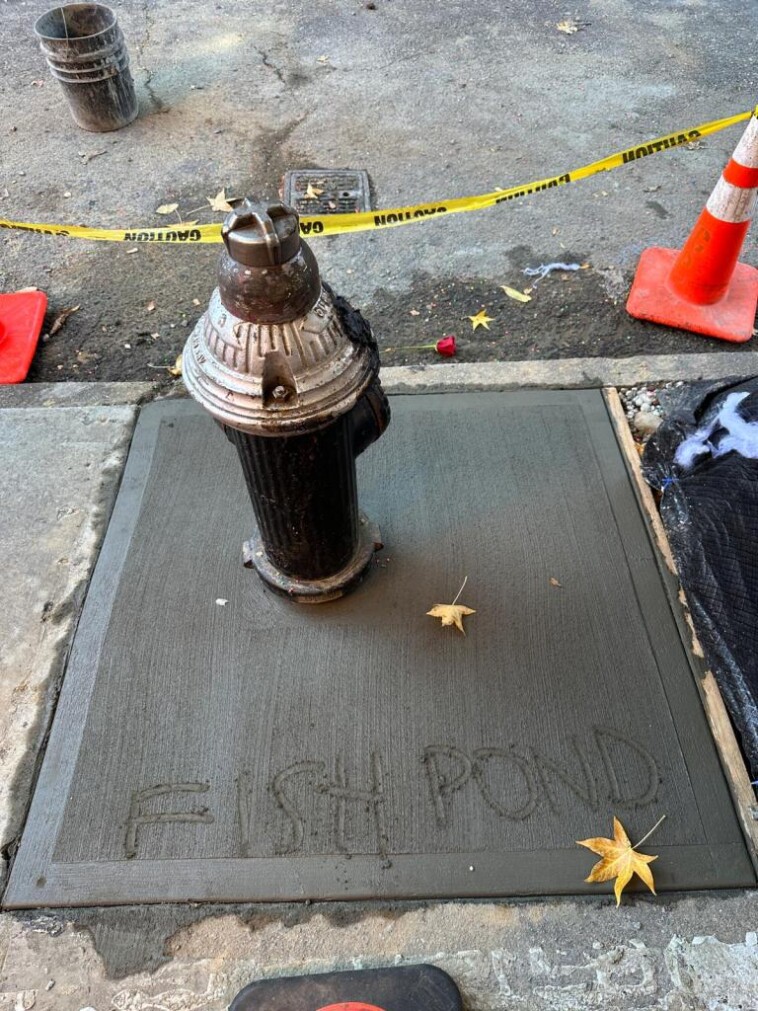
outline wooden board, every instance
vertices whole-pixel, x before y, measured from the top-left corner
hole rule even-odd
[[[274,596],[239,561],[252,519],[237,460],[218,429],[191,402],[163,402],[142,410],[116,506],[78,629],[51,738],[5,901],[9,907],[137,902],[478,896],[599,892],[583,882],[594,860],[574,840],[607,833],[618,814],[635,840],[667,814],[652,843],[659,889],[745,886],[755,881],[729,791],[644,521],[600,391],[394,397],[392,427],[358,462],[362,507],[381,526],[386,547],[365,584],[353,596],[332,604],[303,608]],[[432,604],[450,602],[466,574],[469,578],[462,602],[473,608],[466,636],[425,616]]]

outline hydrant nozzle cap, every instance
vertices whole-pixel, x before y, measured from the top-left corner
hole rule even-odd
[[[297,254],[300,248],[299,219],[294,209],[282,203],[267,205],[255,202],[247,198],[227,215],[222,228],[222,237],[230,257],[237,262],[246,266],[265,268],[285,263]]]

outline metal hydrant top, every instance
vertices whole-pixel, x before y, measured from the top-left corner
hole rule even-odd
[[[276,204],[266,209],[246,198],[242,204],[232,210],[225,220],[222,229],[222,238],[229,254],[238,263],[252,267],[263,267],[280,265],[297,254],[300,247],[299,229],[297,216],[283,204]]]
[[[300,236],[297,212],[283,204],[262,205],[246,200],[227,216],[222,231],[225,246],[219,266],[219,284],[211,298],[207,311],[198,323],[185,346],[183,374],[188,391],[222,424],[250,434],[278,436],[318,429],[349,410],[377,376],[378,358],[373,340],[364,340],[346,321],[345,312],[322,282],[314,255]]]

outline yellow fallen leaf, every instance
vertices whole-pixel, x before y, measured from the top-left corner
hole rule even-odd
[[[474,316],[470,316],[468,317],[472,323],[473,330],[477,330],[477,327],[482,326],[487,329],[489,329],[489,323],[495,319],[486,315],[486,310],[483,309]]]
[[[223,212],[227,212],[232,210],[232,206],[228,201],[225,192],[225,188],[223,188],[213,197],[208,197],[207,199],[212,210]]]
[[[614,889],[618,908],[623,890],[635,873],[643,881],[654,895],[656,895],[653,876],[649,866],[657,857],[639,853],[631,843],[620,821],[614,817],[614,839],[596,837],[576,842],[603,857],[594,865],[589,876],[585,880],[591,883],[608,881],[616,877]],[[654,827],[635,846],[641,845],[664,820],[665,814]]]
[[[160,205],[156,210],[156,214],[166,215],[172,213],[178,209],[178,203],[169,203]]]
[[[467,582],[467,577],[465,577],[462,585],[455,598],[451,604],[436,604],[426,614],[435,618],[440,618],[442,626],[450,626],[455,625],[465,636],[465,631],[463,627],[463,618],[464,616],[476,613],[476,611],[464,605],[459,605],[457,602]]]
[[[573,34],[579,31],[580,25],[572,19],[568,18],[556,24],[556,28],[560,31],[566,34]]]
[[[304,197],[306,199],[317,199],[324,192],[323,189],[318,188],[314,187],[309,181]]]
[[[500,287],[508,297],[521,302],[528,302],[532,300],[530,295],[519,291],[506,285],[501,285]]]
[[[173,367],[169,367],[167,371],[168,371],[170,375],[177,377],[182,375],[183,368],[182,355],[181,353],[177,358]]]

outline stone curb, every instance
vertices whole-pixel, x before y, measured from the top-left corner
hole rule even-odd
[[[618,359],[594,358],[437,364],[383,367],[380,373],[387,393],[444,392],[525,388],[597,388],[605,386],[627,387],[648,383],[682,380],[689,381],[758,375],[758,352],[741,352],[726,351],[692,354],[638,356]],[[80,406],[134,404],[164,396],[183,396],[181,383],[167,388],[164,383],[138,382],[102,382],[80,383],[62,382],[0,386],[0,408]]]

